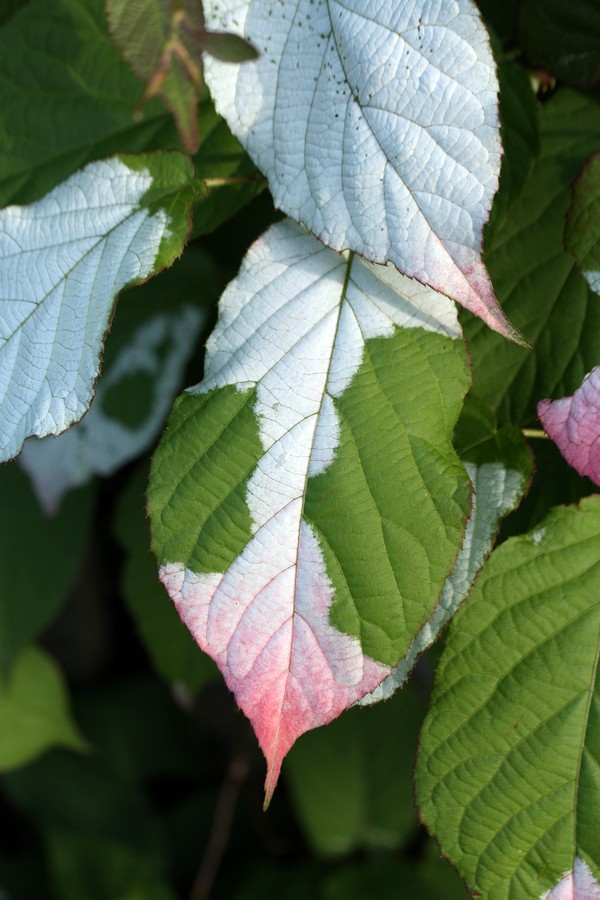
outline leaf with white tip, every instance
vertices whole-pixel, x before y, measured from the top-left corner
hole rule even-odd
[[[373,262],[391,262],[402,272],[458,300],[502,334],[521,340],[501,311],[481,257],[482,233],[498,183],[500,152],[496,72],[485,29],[471,0],[400,3],[384,0],[366,10],[362,0],[285,0],[274,9],[260,0],[207,0],[204,5],[207,27],[239,33],[260,50],[260,58],[237,69],[207,57],[204,72],[217,107],[259,168],[267,175],[276,205],[314,232],[328,246],[336,250],[351,249]]]
[[[301,733],[329,721],[381,682],[401,657],[432,610],[460,547],[470,500],[470,482],[449,441],[468,383],[464,350],[452,301],[387,268],[374,267],[352,255],[335,254],[289,220],[272,227],[248,252],[239,275],[222,297],[218,326],[208,343],[205,381],[179,398],[154,460],[149,496],[154,548],[161,567],[161,577],[197,642],[216,660],[238,702],[252,722],[268,761],[267,800],[273,791],[283,756]]]
[[[100,355],[116,295],[124,286],[144,279],[173,260],[181,251],[189,226],[193,192],[190,187],[192,169],[189,160],[176,153],[159,153],[145,156],[118,157],[90,164],[30,206],[12,206],[0,211],[0,462],[18,454],[26,437],[60,433],[82,417],[91,403],[95,381],[100,367]]]

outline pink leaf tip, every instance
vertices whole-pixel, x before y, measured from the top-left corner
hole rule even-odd
[[[537,409],[539,417],[548,435],[556,444],[564,457],[578,473],[591,479],[595,484],[600,485],[600,366],[596,366],[584,379],[580,387],[572,396],[553,401],[546,399],[539,402]]]
[[[328,622],[333,590],[326,573],[321,548],[310,527],[298,517],[299,504],[293,504],[271,520],[271,544],[266,543],[260,529],[227,573],[196,574],[177,563],[161,567],[160,577],[172,597],[180,615],[201,648],[215,660],[237,702],[251,722],[267,761],[265,809],[276,786],[284,757],[301,733],[328,723],[376,687],[390,674],[390,667],[364,656],[358,639],[342,633]]]

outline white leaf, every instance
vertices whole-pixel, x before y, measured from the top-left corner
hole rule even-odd
[[[207,26],[243,34],[262,52],[257,61],[234,67],[208,57],[205,64],[206,78],[218,109],[261,170],[267,175],[276,205],[313,231],[321,241],[336,250],[351,249],[373,262],[392,262],[400,271],[460,301],[499,332],[518,338],[498,306],[480,254],[483,229],[498,182],[500,151],[495,67],[485,30],[472,0],[382,0],[366,5],[363,0],[285,0],[274,6],[261,0],[206,0]]]
[[[165,313],[152,316],[137,329],[131,340],[124,345],[110,367],[100,379],[92,406],[82,420],[65,433],[39,441],[32,439],[25,442],[19,461],[32,480],[37,495],[47,514],[55,513],[64,494],[74,487],[84,484],[94,474],[108,476],[139,454],[155,440],[167,414],[202,321],[202,314],[192,306],[185,306],[169,314]],[[134,427],[105,412],[102,401],[111,390],[126,392],[125,380],[141,375],[147,377],[152,397],[144,401],[146,415]]]
[[[37,202],[25,207],[12,206],[0,211],[0,462],[17,454],[27,436],[57,434],[82,417],[91,402],[94,382],[99,372],[101,348],[116,294],[126,285],[151,274],[163,239],[169,236],[169,220],[166,211],[159,209],[152,214],[139,203],[154,181],[149,171],[131,169],[121,160],[116,158],[88,165]]]

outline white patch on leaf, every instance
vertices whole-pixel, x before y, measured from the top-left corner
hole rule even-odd
[[[242,34],[262,52],[258,60],[234,67],[207,56],[205,63],[206,78],[217,107],[259,168],[267,175],[276,205],[314,232],[323,243],[335,250],[352,249],[373,262],[391,262],[402,272],[458,300],[503,334],[517,337],[498,306],[481,255],[482,233],[498,183],[500,156],[496,73],[487,35],[472,0],[381,2],[367,11],[363,0],[287,0],[274,7],[259,0],[204,0],[207,26]]]
[[[586,862],[580,858],[576,858],[573,871],[566,873],[558,884],[549,892],[542,895],[540,900],[600,900],[600,886]]]
[[[37,496],[47,513],[56,513],[63,495],[71,489],[86,483],[93,474],[108,476],[145,450],[157,436],[179,384],[182,372],[200,328],[202,317],[198,309],[188,306],[171,314],[156,315],[144,322],[122,348],[109,368],[100,379],[91,408],[81,421],[61,435],[40,440],[28,439],[18,460],[32,480]],[[140,398],[148,412],[142,422],[131,426],[105,412],[103,405],[104,398],[110,390],[123,390],[123,380],[136,375],[146,375],[151,398]],[[166,340],[169,344],[166,356],[164,350]]]
[[[206,379],[190,391],[200,395],[231,384],[241,391],[255,389],[254,408],[264,452],[246,484],[246,501],[251,517],[252,538],[225,573],[195,573],[175,562],[161,568],[162,579],[196,640],[217,662],[242,709],[251,720],[268,761],[267,799],[273,791],[283,757],[300,733],[327,722],[381,682],[391,669],[364,656],[358,640],[340,632],[328,622],[333,593],[319,539],[302,517],[307,478],[324,471],[334,460],[340,434],[333,398],[345,391],[362,363],[366,339],[392,336],[398,327],[416,327],[458,338],[460,333],[453,302],[388,268],[375,267],[357,258],[335,254],[294,223],[286,221],[272,227],[247,253],[238,277],[222,295],[218,324],[207,344]]]
[[[139,203],[154,180],[148,171],[133,171],[118,158],[90,164],[30,206],[10,206],[0,212],[0,461],[16,456],[28,435],[58,434],[82,417],[89,406],[100,363],[100,353],[115,296],[126,284],[150,275],[163,238],[168,234],[168,215],[161,209],[152,214]]]

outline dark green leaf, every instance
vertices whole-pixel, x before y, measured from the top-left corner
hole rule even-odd
[[[522,0],[519,23],[519,42],[532,62],[549,70],[553,75],[569,84],[587,87],[596,84],[600,78],[600,6],[596,0],[578,0],[570,3],[563,0]]]
[[[582,273],[596,294],[600,294],[600,153],[596,153],[584,166],[573,187],[572,201],[567,217],[565,231],[565,246],[573,254]]]
[[[0,517],[0,672],[5,674],[22,648],[46,626],[65,601],[81,566],[89,534],[93,494],[90,490],[79,491],[71,495],[58,516],[49,519],[42,512],[25,475],[15,463],[0,467],[0,495],[3,507],[8,513]]]
[[[122,578],[122,587],[129,610],[135,620],[140,636],[158,674],[171,684],[183,684],[191,691],[195,691],[217,676],[217,670],[210,658],[200,651],[187,629],[181,622],[173,604],[158,578],[156,563],[150,552],[150,540],[148,523],[145,514],[145,492],[147,481],[147,471],[145,466],[140,466],[120,498],[115,525],[117,537],[126,554]]]
[[[476,584],[470,601],[453,620],[438,671],[431,707],[423,729],[417,771],[417,795],[424,820],[473,890],[490,897],[542,897],[583,862],[600,879],[600,849],[598,813],[600,806],[600,691],[598,665],[600,631],[600,497],[595,496],[575,507],[557,508],[531,533],[505,542],[494,553]],[[576,885],[572,896],[586,896]]]
[[[309,843],[317,853],[329,856],[344,854],[366,847],[396,847],[406,843],[416,829],[417,821],[413,804],[411,776],[417,736],[423,713],[423,705],[416,689],[409,685],[388,701],[363,710],[351,710],[326,727],[306,733],[290,753],[284,768],[298,816]]]
[[[171,118],[158,100],[148,105],[141,116],[133,116],[144,86],[133,74],[110,41],[102,0],[32,0],[0,30],[0,205],[17,202],[26,203],[38,198],[88,162],[117,152],[136,152],[180,145]]]
[[[499,299],[508,316],[535,346],[530,352],[500,339],[478,321],[464,315],[465,335],[470,342],[473,365],[473,393],[496,413],[499,424],[537,425],[536,405],[540,398],[572,394],[580,384],[585,374],[600,362],[600,304],[576,269],[573,258],[563,247],[564,217],[570,203],[570,185],[582,163],[597,146],[600,129],[600,103],[593,97],[563,89],[542,106],[540,117],[540,156],[519,195],[502,209],[491,230],[486,253],[486,260]]]

